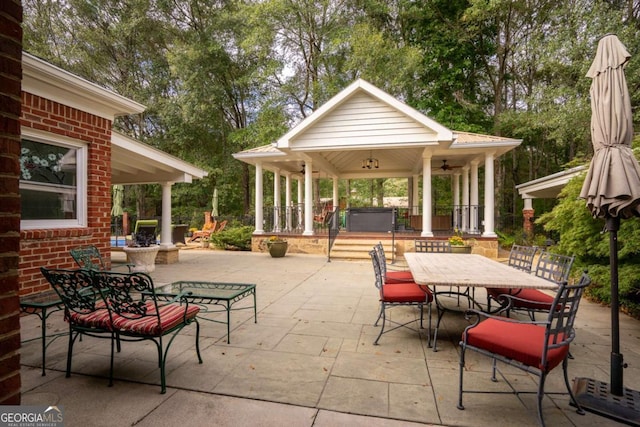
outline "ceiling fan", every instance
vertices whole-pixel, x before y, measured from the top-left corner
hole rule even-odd
[[[443,160],[443,165],[439,168],[445,171],[451,170],[456,168],[460,168],[463,166],[456,166],[447,164],[447,160]]]

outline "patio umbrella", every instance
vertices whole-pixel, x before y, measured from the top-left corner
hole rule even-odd
[[[622,406],[627,407],[629,402],[625,402],[619,407],[615,407],[615,402],[620,402],[620,398],[623,394],[623,357],[620,353],[619,337],[618,264],[617,233],[620,225],[620,220],[640,215],[640,167],[633,155],[631,144],[633,137],[633,126],[630,99],[623,68],[631,56],[616,35],[607,35],[599,41],[595,58],[587,74],[592,80],[590,91],[592,115],[591,122],[591,131],[594,154],[580,196],[586,200],[587,207],[595,218],[605,218],[605,228],[609,232],[610,248],[612,349],[611,354],[611,381],[609,390],[612,396],[604,396],[605,407],[591,407],[591,399],[586,399],[584,407],[616,418],[624,412]],[[637,394],[627,390],[626,396],[633,396]],[[638,411],[633,416],[638,423]],[[598,388],[606,390],[606,386],[599,385]]]
[[[212,216],[216,219],[219,215],[219,211],[218,192],[217,187],[215,187],[213,191],[212,202]]]
[[[124,197],[124,187],[121,185],[114,185],[112,189],[112,201],[111,216],[118,217],[123,215],[123,208],[122,208]]]
[[[112,188],[112,201],[111,216],[116,218],[116,228],[115,233],[116,235],[115,246],[118,246],[118,240],[117,238],[120,233],[121,227],[119,218],[123,216],[123,206],[122,208],[124,197],[124,187],[121,185],[114,185]]]

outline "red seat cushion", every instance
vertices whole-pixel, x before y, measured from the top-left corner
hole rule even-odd
[[[127,318],[121,315],[114,315],[113,324],[115,329],[124,333],[145,336],[160,336],[164,332],[173,328],[182,323],[185,318],[185,306],[177,303],[168,304],[159,307],[160,320],[158,323],[158,318],[154,315],[149,316],[149,314],[155,314],[155,307],[152,301],[147,301],[147,316],[136,318]],[[189,320],[194,318],[200,310],[199,306],[189,305],[186,314],[186,319]]]
[[[396,302],[400,303],[405,302],[432,302],[433,297],[430,291],[425,287],[412,282],[408,283],[400,283],[388,285],[385,284],[382,288],[382,300],[386,302]]]
[[[535,289],[522,289],[520,293],[517,294],[517,297],[527,300],[535,302],[536,303],[530,303],[526,301],[513,300],[513,307],[518,308],[522,308],[544,310],[549,311],[554,300],[554,297]]]
[[[492,319],[487,319],[468,331],[467,344],[520,362],[528,366],[536,367],[541,370],[545,370],[541,363],[545,332],[545,327],[532,324],[522,324]],[[551,370],[563,361],[569,351],[569,344],[562,347],[548,350],[546,372]],[[465,336],[463,333],[463,341]]]
[[[109,313],[105,306],[104,302],[97,302],[95,308],[95,310],[84,313],[80,313],[71,311],[69,314],[69,318],[64,320],[70,320],[72,324],[83,327],[89,328],[110,330],[111,323]]]
[[[413,277],[410,271],[387,271],[385,278],[385,283],[389,284],[394,283],[402,283],[413,282]]]

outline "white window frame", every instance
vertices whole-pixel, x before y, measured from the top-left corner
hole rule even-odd
[[[77,181],[76,190],[76,214],[77,218],[71,219],[52,219],[30,220],[21,220],[21,229],[45,229],[68,228],[87,227],[87,205],[88,197],[87,192],[88,170],[88,147],[86,143],[82,141],[59,135],[30,128],[23,128],[21,130],[21,138],[47,144],[71,148],[76,150],[76,183]],[[20,183],[20,189],[29,188],[30,184],[21,180]]]

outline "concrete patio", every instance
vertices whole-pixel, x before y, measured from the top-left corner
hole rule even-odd
[[[40,341],[34,340],[22,345],[22,405],[54,405],[63,406],[65,426],[211,426],[361,426],[439,425],[454,426],[538,426],[534,395],[465,394],[465,411],[457,410],[459,336],[467,323],[462,315],[446,314],[438,338],[438,353],[427,347],[425,330],[420,334],[403,328],[384,335],[377,346],[372,345],[379,329],[373,326],[379,307],[370,261],[330,261],[323,256],[292,254],[276,259],[262,253],[235,252],[189,249],[181,251],[179,264],[158,265],[152,276],[157,285],[179,280],[196,280],[255,283],[257,287],[258,322],[254,323],[252,309],[232,312],[231,344],[226,343],[226,325],[201,321],[201,348],[204,364],[197,364],[194,341],[195,327],[183,329],[171,348],[167,364],[167,394],[161,395],[157,354],[153,344],[125,343],[115,362],[115,385],[108,388],[109,340],[88,337],[75,345],[71,378],[65,378],[67,337],[54,340],[47,350],[46,376],[41,376]],[[583,300],[577,320],[577,339],[571,349],[575,359],[570,362],[570,375],[609,381],[610,319],[609,309]],[[580,417],[569,404],[567,394],[544,397],[544,416],[548,426],[621,425],[591,413]],[[621,344],[626,363],[624,385],[630,389],[640,390],[640,330],[638,321],[621,315]],[[490,360],[469,352],[465,383],[474,389],[509,390],[505,382],[490,382]],[[509,380],[521,390],[536,390],[535,378],[520,371],[504,368]],[[22,317],[22,340],[40,337],[40,320],[35,316]],[[550,374],[545,390],[562,392],[565,388],[560,368]],[[60,311],[48,318],[48,333],[67,331]],[[411,307],[393,309],[395,319],[416,317],[419,313]],[[244,299],[237,306],[250,305],[250,299]]]

